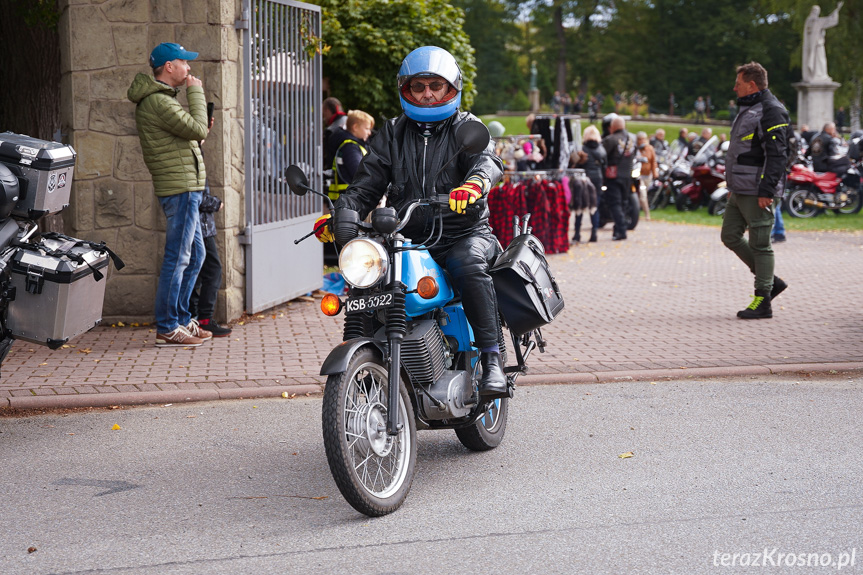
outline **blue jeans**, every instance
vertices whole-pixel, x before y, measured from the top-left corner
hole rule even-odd
[[[775,219],[772,234],[773,237],[781,236],[779,237],[785,236],[785,228],[782,213],[782,199],[775,203],[774,212],[774,217]]]
[[[155,314],[157,333],[168,334],[180,325],[185,326],[192,320],[188,309],[190,297],[205,256],[205,249],[203,241],[200,221],[199,210],[203,195],[201,191],[196,191],[158,198],[167,220],[165,251],[156,292]]]

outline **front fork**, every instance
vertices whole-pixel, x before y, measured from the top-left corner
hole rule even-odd
[[[405,296],[406,286],[401,282],[402,268],[402,255],[400,249],[404,241],[402,236],[397,233],[393,240],[393,254],[391,280],[387,289],[393,292],[393,306],[387,310],[387,336],[389,347],[388,375],[387,420],[387,435],[396,436],[404,426],[404,422],[399,422],[400,376],[401,370],[400,349],[402,341],[407,332],[407,322],[405,304]]]

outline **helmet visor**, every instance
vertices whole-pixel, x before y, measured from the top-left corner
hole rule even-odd
[[[402,97],[413,105],[424,107],[433,107],[446,104],[456,97],[459,93],[452,84],[437,75],[419,74],[401,82],[400,90]]]

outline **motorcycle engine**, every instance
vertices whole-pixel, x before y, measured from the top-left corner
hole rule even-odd
[[[429,387],[425,388],[427,393],[419,392],[417,396],[425,419],[437,420],[457,418],[466,416],[470,413],[472,406],[465,403],[471,398],[473,390],[469,374],[463,370],[447,370]]]

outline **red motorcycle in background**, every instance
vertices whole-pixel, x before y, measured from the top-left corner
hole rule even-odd
[[[857,214],[863,206],[863,195],[861,195],[861,176],[858,167],[851,163],[843,178],[832,172],[818,173],[808,166],[801,164],[795,164],[788,175],[787,194],[785,202],[787,211],[794,217],[811,218],[826,210],[830,210],[838,214]]]
[[[709,205],[712,193],[719,188],[725,186],[725,173],[724,156],[725,150],[721,147],[717,136],[712,136],[699,150],[692,161],[691,182],[679,190],[674,200],[678,211],[689,211],[698,209],[701,205]],[[723,147],[727,149],[727,144]]]

